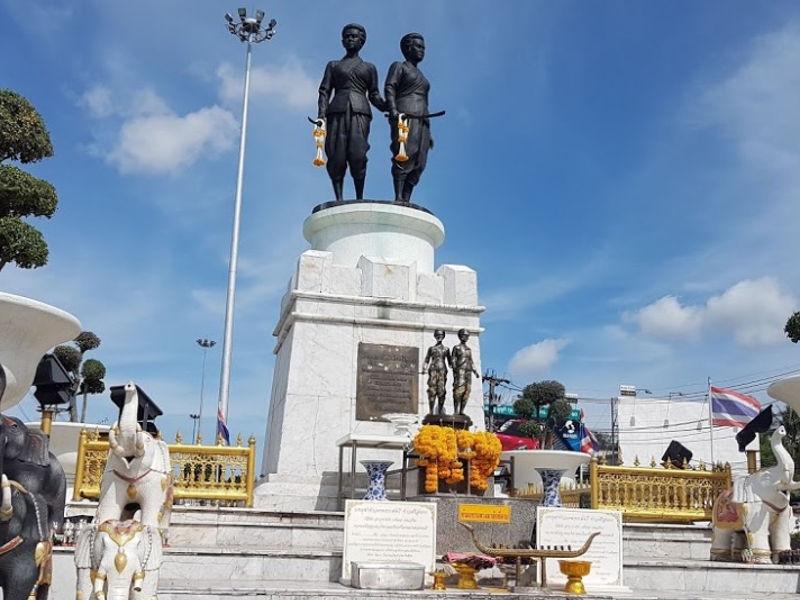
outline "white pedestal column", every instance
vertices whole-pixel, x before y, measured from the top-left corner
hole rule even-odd
[[[480,315],[484,309],[478,305],[476,272],[462,265],[443,265],[434,271],[434,252],[444,239],[444,227],[434,215],[421,210],[390,203],[352,203],[326,208],[311,215],[304,224],[304,234],[314,248],[302,254],[281,305],[281,314],[274,332],[276,358],[260,484],[257,489],[257,506],[287,509],[332,509],[335,505],[338,457],[335,441],[348,433],[390,434],[393,429],[389,423],[356,419],[357,367],[359,343],[414,347],[418,352],[420,370],[435,329],[446,330],[445,345],[458,345],[457,330],[468,329],[475,365],[480,372]],[[466,411],[477,427],[483,428],[483,398],[481,382],[475,378]],[[416,383],[420,418],[429,412],[424,377],[420,374]],[[400,452],[364,451],[358,459],[389,459],[400,467]],[[448,410],[452,411],[452,374],[448,380]]]

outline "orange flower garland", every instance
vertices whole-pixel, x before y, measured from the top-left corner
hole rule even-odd
[[[426,467],[425,486],[426,493],[433,493],[438,490],[439,480],[443,479],[450,485],[456,484],[464,480],[464,464],[461,460],[471,460],[470,485],[477,490],[484,491],[488,488],[488,479],[497,467],[502,449],[499,439],[493,433],[483,432],[472,433],[466,430],[455,430],[451,428],[425,424],[420,430],[413,441],[414,450],[421,456],[417,465]]]

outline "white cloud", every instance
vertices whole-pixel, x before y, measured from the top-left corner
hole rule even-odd
[[[317,92],[318,85],[305,71],[298,60],[290,60],[280,66],[254,67],[251,71],[250,92],[252,98],[262,97],[273,98],[288,109],[305,109],[314,104]],[[227,63],[219,66],[216,73],[220,81],[220,96],[226,103],[236,103],[241,102],[243,87],[243,75],[240,70]]]
[[[237,124],[230,112],[218,106],[210,106],[182,116],[174,114],[155,114],[131,118],[122,125],[117,143],[108,156],[106,161],[117,166],[122,173],[140,173],[163,174],[172,173],[197,161],[203,154],[214,156],[231,148],[236,137]]]
[[[567,346],[568,340],[548,338],[525,347],[516,352],[509,363],[509,370],[516,379],[524,379],[547,374],[552,367],[558,360],[560,351]]]
[[[682,305],[675,296],[666,296],[643,308],[623,316],[623,320],[635,323],[644,334],[661,338],[692,338],[705,329],[730,332],[739,345],[748,347],[778,344],[784,342],[783,327],[786,319],[796,307],[796,299],[790,294],[784,292],[773,278],[764,277],[759,279],[745,279],[732,286],[719,295],[711,297],[703,305]]]
[[[757,38],[746,61],[734,73],[704,90],[695,108],[702,123],[718,127],[733,140],[742,157],[757,169],[773,173],[780,172],[796,176],[800,168],[800,152],[796,143],[800,135],[800,71],[797,66],[800,62],[800,23],[794,22],[782,29]]]
[[[115,113],[115,108],[113,104],[111,91],[108,87],[98,84],[86,91],[79,99],[79,105],[88,109],[91,115],[96,118],[102,118],[110,116]]]
[[[145,88],[129,94],[115,93],[105,85],[97,84],[80,96],[77,104],[87,109],[92,118],[105,119],[106,127],[102,139],[88,145],[92,154],[104,157],[106,162],[115,166],[122,173],[170,174],[193,164],[203,156],[215,156],[232,148],[238,134],[238,122],[228,110],[216,105],[201,108],[183,115],[177,114],[153,89]]]
[[[668,295],[663,297],[651,304],[635,312],[624,315],[625,320],[636,323],[643,333],[657,337],[685,337],[695,335],[702,324],[702,316],[701,311],[698,307],[682,306],[675,296]]]
[[[706,310],[706,318],[709,324],[731,329],[737,342],[744,346],[755,346],[785,343],[783,328],[787,318],[796,308],[795,299],[790,295],[782,291],[774,279],[765,277],[757,280],[744,280],[734,285],[723,293],[708,300]]]

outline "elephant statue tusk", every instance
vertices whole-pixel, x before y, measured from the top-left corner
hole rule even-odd
[[[13,516],[13,508],[11,502],[11,485],[6,475],[2,474],[2,503],[0,506],[0,522],[8,522]]]

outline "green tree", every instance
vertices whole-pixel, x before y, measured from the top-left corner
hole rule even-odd
[[[103,380],[106,374],[106,369],[102,362],[94,359],[88,359],[84,362],[84,353],[97,348],[101,343],[100,337],[90,331],[83,331],[71,343],[58,346],[54,349],[54,353],[71,375],[73,382],[70,406],[70,422],[78,422],[77,406],[75,398],[78,393],[82,394],[81,422],[85,422],[88,395],[102,393],[105,389],[105,384]]]
[[[565,397],[565,387],[559,382],[552,379],[532,383],[524,387],[520,396],[514,403],[514,411],[527,421],[521,425],[521,431],[530,437],[539,437],[541,448],[549,446],[548,440],[552,441],[552,433],[569,418],[571,407]],[[540,409],[545,406],[549,406],[550,410],[546,424],[538,421]]]
[[[800,340],[800,311],[799,311],[792,314],[787,321],[784,330],[790,340],[794,343],[798,343]]]
[[[53,149],[49,134],[40,115],[27,99],[9,90],[0,90],[0,271],[6,264],[14,262],[19,268],[36,268],[46,264],[48,257],[48,248],[43,236],[36,228],[23,220],[27,217],[51,217],[56,210],[57,202],[56,191],[52,185],[14,166],[1,164],[9,160],[25,164],[39,161],[53,155]]]

